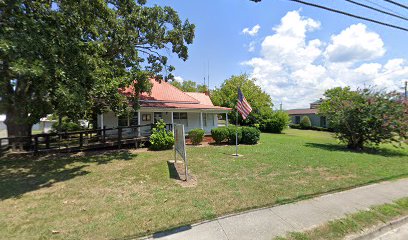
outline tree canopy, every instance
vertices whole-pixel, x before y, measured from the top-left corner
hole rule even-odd
[[[273,111],[272,109],[273,105],[271,97],[266,93],[255,83],[255,79],[251,79],[247,74],[241,74],[243,75],[233,76],[228,79],[224,81],[220,88],[214,90],[211,94],[211,99],[214,104],[225,107],[233,108],[233,111],[229,115],[229,117],[235,125],[236,119],[236,107],[238,96],[238,87],[240,87],[246,99],[251,106],[253,110],[245,121],[244,121],[239,113],[238,120],[241,125],[247,125],[260,124],[262,119],[268,118],[272,116]]]
[[[184,61],[189,57],[187,45],[193,42],[195,26],[187,20],[183,22],[172,7],[146,6],[146,0],[129,1],[125,0],[100,0],[78,1],[50,0],[6,0],[0,2],[0,113],[6,114],[5,124],[7,125],[9,136],[24,136],[30,134],[32,125],[48,113],[55,112],[59,115],[78,118],[90,112],[101,112],[108,107],[116,112],[127,110],[130,102],[137,108],[137,96],[128,99],[118,93],[118,88],[133,85],[137,93],[150,90],[149,77],[166,80],[172,77],[171,72],[174,68],[168,64],[167,59],[161,52],[165,49],[170,50]]]
[[[172,85],[185,92],[202,92],[202,93],[210,91],[206,85],[201,85],[196,83],[196,82],[189,80],[180,82],[175,80],[174,79],[171,83]]]
[[[389,93],[377,91],[373,89],[360,89],[356,91],[351,91],[349,87],[342,88],[339,87],[327,90],[324,94],[326,98],[319,108],[319,113],[327,116],[330,128],[333,128],[336,133],[337,138],[346,143],[349,148],[358,149],[362,149],[364,145],[371,144],[377,145],[386,142],[390,142],[400,144],[408,138],[408,101],[402,99],[400,95],[394,92]]]

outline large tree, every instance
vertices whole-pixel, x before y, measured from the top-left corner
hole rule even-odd
[[[220,88],[214,90],[211,94],[211,99],[214,104],[225,107],[233,108],[233,111],[229,115],[229,117],[234,124],[236,123],[236,107],[238,96],[238,88],[240,88],[253,110],[250,114],[246,120],[243,120],[240,114],[238,114],[238,122],[242,125],[247,125],[260,124],[262,119],[270,118],[272,116],[273,110],[272,111],[273,104],[270,96],[266,93],[255,83],[255,79],[252,79],[246,74],[236,76],[232,76],[228,79],[224,81]]]
[[[368,144],[373,144],[377,145],[384,142],[390,142],[400,144],[408,138],[408,101],[401,98],[401,95],[394,93],[380,92],[373,89],[360,89],[356,91],[351,91],[349,87],[342,88],[338,87],[325,91],[325,99],[319,108],[319,113],[327,116],[329,121],[329,126],[335,130],[337,138],[346,143],[349,148],[356,149],[361,149]]]
[[[200,92],[204,93],[209,91],[208,87],[205,85],[201,85],[191,80],[188,80],[180,82],[176,80],[174,80],[170,82],[172,85],[185,92]]]
[[[0,113],[6,114],[6,123],[9,136],[24,136],[31,135],[31,126],[48,113],[55,112],[59,115],[78,118],[92,111],[101,112],[108,107],[117,112],[125,111],[131,102],[137,107],[137,94],[150,89],[149,78],[153,76],[158,80],[171,78],[173,67],[168,65],[166,57],[162,55],[163,49],[169,49],[181,59],[186,60],[188,56],[187,45],[192,43],[194,36],[194,25],[186,21],[182,22],[177,13],[171,7],[146,7],[146,0],[89,0],[85,1],[75,0],[2,0],[0,4]],[[136,96],[128,98],[118,93],[118,88],[134,85]],[[168,73],[164,77],[163,72]]]

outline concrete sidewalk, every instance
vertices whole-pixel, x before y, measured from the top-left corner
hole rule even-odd
[[[341,218],[348,214],[367,209],[371,206],[389,203],[400,198],[408,197],[408,179],[402,179],[396,181],[384,182],[361,187],[341,192],[326,195],[312,199],[284,205],[250,211],[239,214],[222,217],[215,220],[192,225],[179,228],[171,231],[154,234],[150,239],[187,239],[191,240],[212,239],[232,240],[239,239],[271,239],[289,232],[298,231],[304,231],[325,223],[331,220]]]

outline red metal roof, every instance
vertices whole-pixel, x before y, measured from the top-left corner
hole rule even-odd
[[[232,109],[230,108],[221,107],[217,106],[214,106],[202,104],[197,104],[179,103],[175,103],[157,102],[143,102],[142,104],[141,102],[141,107],[148,108],[166,108],[185,109],[196,109],[215,110],[222,110],[229,111]]]
[[[201,104],[212,106],[214,106],[209,96],[204,93],[194,92],[185,92],[185,93],[194,98],[198,100],[200,103]]]
[[[291,110],[287,110],[286,112],[290,115],[299,115],[312,114],[316,114],[318,113],[318,109],[293,109]]]
[[[153,86],[150,94],[145,92],[140,95],[140,100],[156,101],[173,102],[182,102],[199,103],[199,101],[192,97],[170,84],[164,81],[159,82],[153,79],[149,79]],[[133,85],[121,91],[124,94],[134,94],[134,90]]]
[[[203,109],[224,110],[229,111],[232,109],[216,106],[214,106],[211,100],[207,95],[203,93],[189,92],[184,92],[170,84],[164,81],[159,82],[154,80],[155,79],[150,79],[150,81],[153,85],[150,93],[142,93],[140,97],[140,103],[141,107],[156,108],[166,108],[189,109]],[[135,94],[133,86],[121,90],[121,93],[128,95],[131,94]]]

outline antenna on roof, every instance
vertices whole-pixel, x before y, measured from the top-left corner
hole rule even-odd
[[[204,80],[203,82],[204,88],[206,86],[206,82],[205,71],[206,73],[205,61],[203,64],[203,77],[204,75],[203,80]]]
[[[210,62],[208,59],[208,77],[207,79],[208,83],[208,92],[210,89]]]

